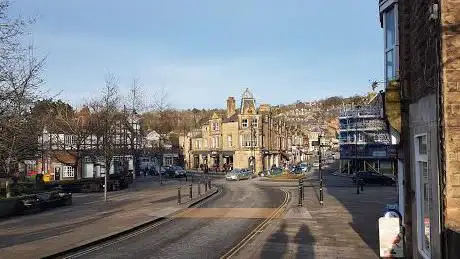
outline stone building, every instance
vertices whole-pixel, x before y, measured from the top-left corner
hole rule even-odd
[[[263,104],[257,107],[255,99],[249,89],[246,89],[241,97],[240,108],[237,109],[235,97],[229,97],[227,100],[227,107],[225,116],[214,113],[211,119],[199,129],[194,130],[179,139],[183,150],[187,168],[192,169],[200,169],[204,165],[213,170],[217,170],[221,171],[230,168],[250,168],[254,165],[255,173],[268,169],[273,165],[280,166],[289,160],[287,152],[288,150],[288,130],[285,122],[276,116],[269,105]]]
[[[400,179],[400,200],[404,201],[403,213],[403,221],[405,229],[405,246],[406,258],[458,258],[460,251],[460,88],[460,4],[458,0],[380,0],[379,5],[381,21],[385,37],[385,81],[387,89],[399,91],[401,129],[400,150],[399,155],[403,162],[403,179]]]

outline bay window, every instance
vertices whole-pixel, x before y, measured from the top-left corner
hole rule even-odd
[[[398,46],[399,46],[398,39],[398,6],[397,1],[393,0],[388,0],[386,1],[381,1],[384,3],[380,5],[380,11],[383,29],[384,29],[384,56],[385,68],[384,66],[385,74],[385,82],[388,82],[392,80],[397,79],[398,75],[399,58],[398,57],[399,53]]]

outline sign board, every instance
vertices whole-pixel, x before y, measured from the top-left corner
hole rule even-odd
[[[395,204],[387,204],[385,205],[385,209],[386,211],[391,210],[398,210],[399,208],[399,207],[398,203],[393,203]]]
[[[379,220],[379,237],[380,257],[385,258],[404,258],[403,239],[402,231],[401,230],[400,219],[396,217],[380,217]]]

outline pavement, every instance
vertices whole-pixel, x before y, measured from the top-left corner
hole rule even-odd
[[[185,182],[174,180],[167,181],[161,185],[156,181],[145,180],[137,183],[135,192],[131,190],[108,193],[109,201],[104,203],[102,193],[80,194],[75,194],[74,205],[38,214],[18,217],[0,221],[0,258],[40,258],[103,238],[137,226],[146,222],[167,216],[188,207],[191,202],[204,198],[204,185],[201,186],[202,197],[197,197],[197,184],[194,185],[195,198],[191,201],[188,197],[189,186]],[[181,188],[183,204],[177,205],[177,198],[178,188]]]
[[[396,196],[395,187],[368,186],[358,196],[353,187],[324,187],[324,206],[319,205],[319,187],[313,187],[305,187],[305,199],[302,207],[298,207],[298,193],[297,188],[290,188],[292,198],[284,214],[280,217],[271,221],[269,225],[256,237],[234,256],[234,258],[359,258],[378,258],[378,219],[382,214],[385,204],[394,202]]]
[[[153,229],[143,232],[138,235],[107,246],[102,246],[98,249],[81,256],[81,258],[182,258],[218,258],[238,242],[264,219],[268,217],[283,202],[285,194],[281,190],[254,185],[252,180],[231,182],[223,180],[216,180],[216,184],[220,185],[222,192],[211,198],[198,208],[192,208],[183,213],[172,220]]]

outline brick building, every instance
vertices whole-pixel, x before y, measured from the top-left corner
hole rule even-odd
[[[269,105],[263,104],[257,107],[255,99],[250,91],[246,89],[241,98],[240,109],[237,109],[235,98],[230,96],[227,100],[227,107],[225,117],[215,113],[210,120],[199,129],[194,130],[188,133],[186,137],[181,137],[180,140],[183,150],[187,168],[192,169],[199,169],[202,165],[206,165],[212,170],[222,170],[230,166],[233,168],[250,168],[255,162],[255,173],[268,169],[273,165],[280,166],[289,160],[288,150],[292,140],[285,122],[281,118],[276,116]]]
[[[385,80],[387,88],[399,90],[401,103],[400,109],[401,129],[400,157],[403,161],[404,175],[400,190],[404,204],[403,222],[406,230],[405,237],[407,258],[458,258],[460,252],[460,83],[460,0],[379,0],[380,16],[385,37]]]

